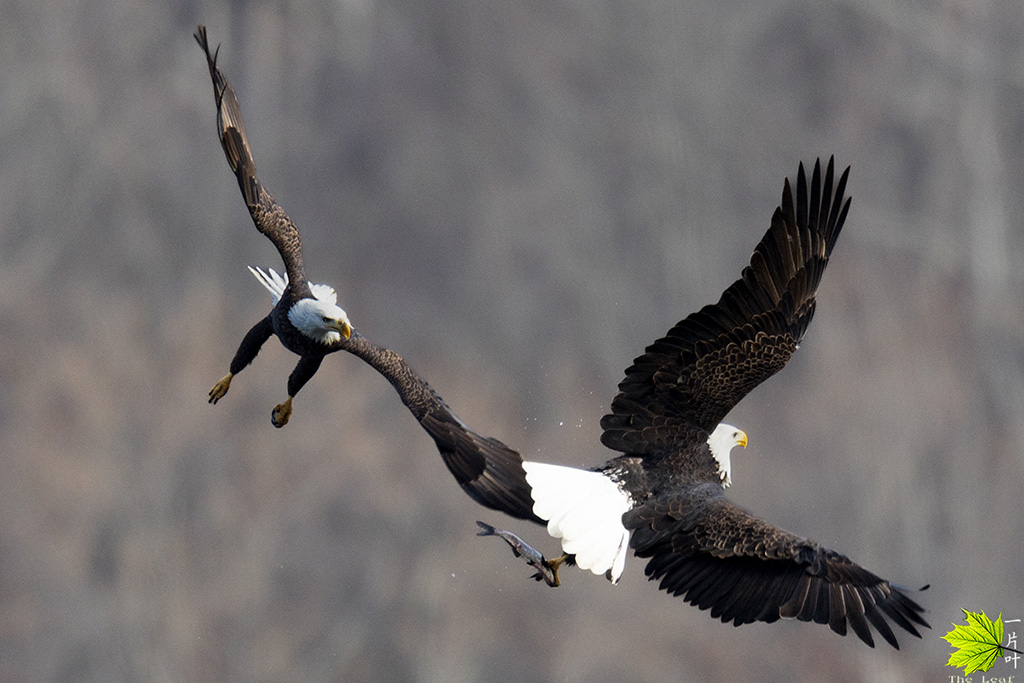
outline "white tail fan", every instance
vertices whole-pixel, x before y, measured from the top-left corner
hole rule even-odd
[[[259,267],[254,267],[248,266],[248,269],[259,282],[271,293],[273,302],[276,305],[281,298],[287,286],[287,279],[278,274],[274,269],[269,268],[269,275]]]
[[[273,304],[277,304],[288,284],[287,274],[283,275],[278,274],[273,268],[268,268],[269,274],[258,267],[249,266],[248,269],[259,282],[271,293]],[[335,290],[327,285],[309,283],[310,290],[316,299],[333,304],[337,304],[337,296]]]
[[[564,553],[575,555],[577,565],[596,574],[603,574],[613,583],[617,583],[623,572],[630,534],[622,525],[622,515],[631,508],[630,498],[613,481],[602,473],[555,465],[526,461],[523,465],[534,502],[534,514],[548,522],[548,533],[553,537],[561,539]]]

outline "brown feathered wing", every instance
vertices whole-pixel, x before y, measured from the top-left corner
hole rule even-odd
[[[718,302],[689,315],[653,344],[628,368],[611,405],[611,413],[602,419],[602,443],[615,450],[636,455],[659,453],[687,446],[695,427],[709,433],[740,400],[756,386],[785,366],[800,341],[815,311],[815,292],[849,208],[849,200],[843,201],[849,168],[841,175],[833,196],[833,162],[830,158],[822,183],[820,163],[815,164],[809,193],[802,164],[798,172],[796,202],[787,178],[781,203],[772,216],[770,227],[756,248],[740,279],[726,289]]]
[[[313,297],[304,273],[300,235],[296,226],[257,178],[251,150],[245,132],[238,100],[232,87],[216,64],[217,52],[211,54],[205,26],[199,25],[194,37],[206,53],[218,111],[217,121],[219,138],[230,166],[235,175],[250,214],[258,230],[269,238],[277,249],[283,261],[293,299]]]

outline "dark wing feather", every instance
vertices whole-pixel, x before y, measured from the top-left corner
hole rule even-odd
[[[526,481],[521,454],[492,437],[482,437],[471,430],[439,399],[423,415],[419,423],[434,440],[442,459],[465,492],[478,503],[518,518],[527,519],[541,524],[545,523],[534,515],[531,490]]]
[[[816,290],[850,205],[844,195],[849,169],[844,170],[833,192],[834,164],[831,158],[822,180],[820,162],[815,163],[809,192],[804,169],[800,164],[795,202],[788,179],[784,186],[781,205],[775,210],[771,223],[739,279],[725,290],[717,304],[706,306],[675,325],[666,336],[656,341],[627,369],[611,406],[611,413],[602,419],[602,442],[610,448],[632,454],[653,453],[686,443],[694,426],[709,433],[744,396],[787,363],[804,334],[814,312]]]
[[[312,296],[303,267],[300,236],[295,225],[257,178],[255,166],[243,124],[239,103],[232,87],[216,64],[219,48],[211,55],[205,26],[199,24],[195,38],[206,54],[218,110],[218,133],[229,164],[235,174],[250,214],[257,228],[272,241],[282,258],[294,298],[307,298]]]
[[[533,512],[531,490],[526,480],[521,455],[495,438],[481,436],[469,429],[414,369],[396,352],[374,344],[354,330],[349,340],[338,341],[337,346],[360,358],[373,367],[391,383],[406,406],[424,429],[434,440],[444,462],[465,492],[480,504],[516,517],[544,524]]]
[[[702,609],[709,609],[713,617],[739,625],[756,621],[773,622],[781,617],[826,624],[837,634],[846,635],[848,625],[867,645],[874,646],[870,625],[890,644],[898,650],[898,642],[886,618],[916,636],[921,637],[915,625],[929,627],[921,615],[924,609],[899,589],[840,554],[782,530],[734,506],[723,497],[720,486],[709,484],[655,498],[625,514],[624,523],[632,532],[631,543],[638,557],[650,558],[645,571],[651,580],[660,580],[660,587]]]

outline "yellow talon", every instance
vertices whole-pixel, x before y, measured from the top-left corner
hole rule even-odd
[[[228,373],[227,375],[217,382],[209,392],[209,403],[215,404],[228,392],[233,375],[232,373]]]
[[[552,570],[554,580],[553,587],[557,587],[560,586],[560,579],[558,573],[559,568],[570,556],[566,554],[562,554],[561,556],[550,560],[545,560],[545,564]]]
[[[289,397],[285,402],[276,406],[275,407],[272,412],[272,423],[277,428],[281,428],[287,424],[292,412],[292,397]]]

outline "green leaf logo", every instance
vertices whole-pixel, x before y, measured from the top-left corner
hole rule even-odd
[[[963,610],[967,625],[951,624],[954,628],[943,637],[956,650],[951,654],[947,665],[957,667],[963,667],[965,675],[978,671],[988,671],[993,665],[997,657],[1002,656],[1004,647],[1002,645],[1004,626],[1001,612],[994,621],[988,618],[984,612],[978,613]]]

